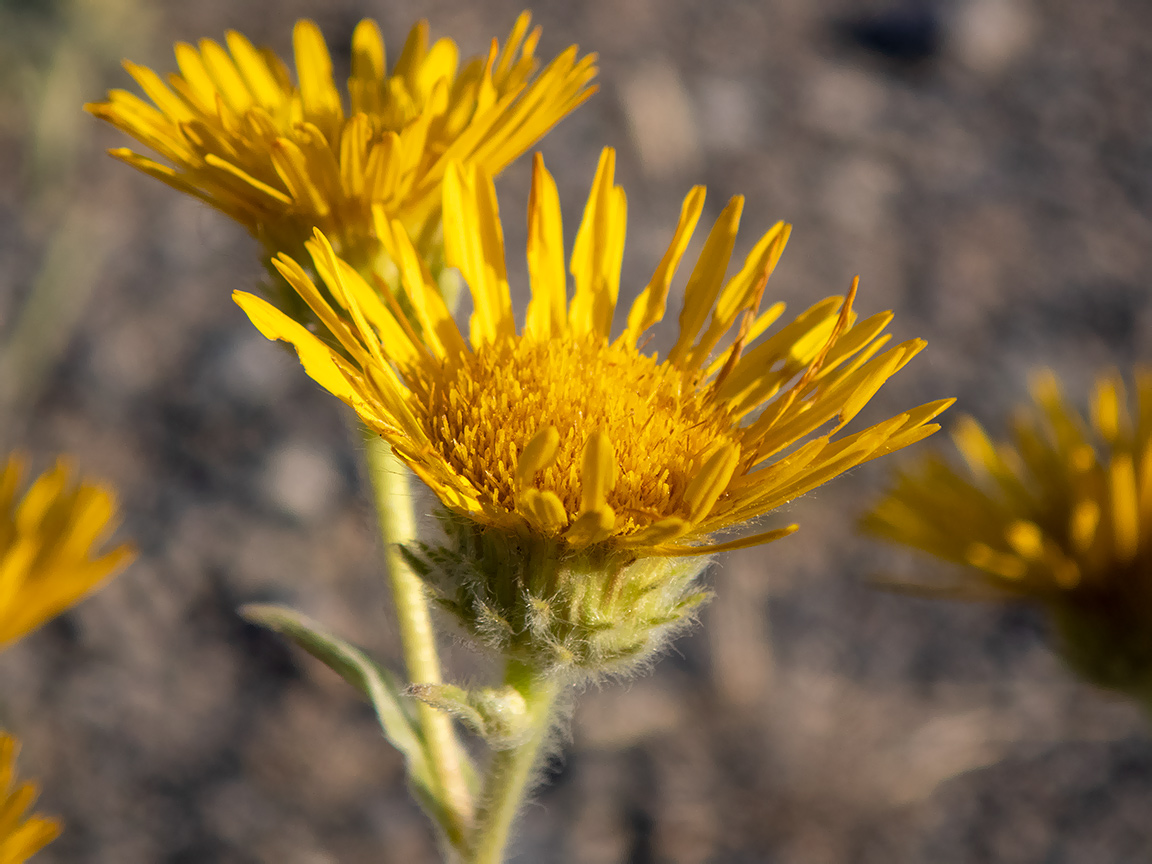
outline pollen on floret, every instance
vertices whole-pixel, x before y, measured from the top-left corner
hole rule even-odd
[[[462,357],[456,365],[412,370],[413,408],[421,415],[427,435],[441,457],[493,507],[515,511],[529,489],[551,493],[563,509],[564,517],[549,520],[569,524],[586,513],[612,510],[612,533],[626,535],[673,514],[695,519],[713,503],[725,484],[693,485],[696,476],[717,477],[709,465],[717,460],[730,470],[737,447],[731,439],[734,424],[725,406],[709,398],[684,371],[630,347],[591,334],[578,340],[505,339]]]

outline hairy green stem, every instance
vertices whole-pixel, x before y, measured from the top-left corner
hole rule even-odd
[[[398,620],[409,682],[415,684],[438,684],[443,680],[430,614],[428,596],[422,581],[411,569],[400,550],[400,546],[415,541],[417,534],[409,472],[384,440],[370,431],[365,431],[368,472],[374,494],[380,532]],[[462,848],[469,833],[473,815],[473,804],[463,762],[465,758],[450,717],[423,703],[415,705],[428,753],[442,794],[442,803],[452,824],[443,826],[453,847]]]
[[[515,660],[509,660],[505,681],[524,696],[529,720],[527,736],[519,746],[496,753],[489,769],[484,796],[477,818],[473,844],[468,864],[502,864],[511,828],[535,777],[543,746],[552,727],[557,697],[562,686],[555,677],[539,675],[534,669]]]

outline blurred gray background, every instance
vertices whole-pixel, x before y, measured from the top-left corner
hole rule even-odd
[[[0,335],[6,342],[0,444],[28,450],[42,469],[61,451],[117,486],[140,560],[103,591],[0,657],[0,722],[25,740],[21,771],[43,782],[42,806],[66,820],[65,833],[38,862],[305,864],[434,861],[435,844],[367,707],[332,673],[237,619],[234,607],[251,599],[289,602],[398,667],[398,654],[358,452],[341,406],[252,328],[228,295],[262,278],[255,242],[224,217],[102,155],[128,140],[79,111],[111,87],[134,87],[117,62],[124,55],[164,72],[175,68],[171,45],[237,29],[287,55],[294,18],[316,17],[341,69],[356,20],[378,17],[392,57],[419,16],[471,54],[506,34],[521,7],[514,2],[17,0],[0,4]],[[1034,365],[1054,366],[1080,404],[1097,369],[1145,360],[1152,317],[1152,5],[1142,0],[785,0],[697,3],[663,0],[536,3],[544,57],[574,42],[600,55],[601,91],[543,142],[573,234],[601,145],[615,145],[631,211],[622,301],[630,302],[659,260],[689,186],[706,182],[712,218],[732,194],[748,196],[738,256],[777,218],[794,222],[793,240],[767,292],[796,313],[861,276],[860,311],[896,310],[896,337],[925,336],[930,347],[881,392],[860,423],[948,394],[998,432]],[[564,754],[523,819],[517,861],[662,862],[1116,864],[1152,860],[1152,741],[1137,709],[1070,679],[1045,646],[1044,622],[1029,610],[920,600],[873,591],[864,580],[879,571],[914,575],[932,564],[856,537],[853,523],[904,453],[834,481],[780,514],[803,529],[780,544],[723,557],[710,575],[718,598],[650,675],[582,693]],[[521,160],[498,181],[512,264],[521,273],[529,160]],[[487,660],[449,638],[450,664],[462,680],[484,681]]]

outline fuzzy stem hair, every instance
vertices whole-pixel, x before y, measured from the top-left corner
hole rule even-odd
[[[564,686],[560,676],[543,674],[521,661],[509,659],[504,682],[514,688],[524,697],[529,719],[528,733],[522,743],[513,748],[496,752],[490,765],[483,799],[478,812],[473,845],[467,864],[502,864],[512,825],[539,773],[539,769],[548,751],[548,743],[558,716],[557,700]]]

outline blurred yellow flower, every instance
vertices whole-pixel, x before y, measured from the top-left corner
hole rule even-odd
[[[15,761],[19,751],[19,743],[9,734],[0,732],[0,864],[22,864],[59,835],[60,827],[59,821],[36,814],[26,817],[25,813],[34,803],[38,795],[38,788],[31,782],[16,783]]]
[[[882,351],[889,312],[855,323],[851,296],[827,298],[757,345],[756,341],[784,312],[781,302],[759,311],[766,281],[782,251],[790,228],[781,222],[760,238],[736,274],[725,281],[744,199],[732,198],[710,232],[685,290],[679,337],[663,361],[642,351],[641,337],[663,317],[671,281],[703,209],[704,189],[696,186],[686,198],[669,250],[631,308],[623,332],[611,337],[625,236],[626,205],[623,190],[613,184],[615,153],[604,150],[569,263],[576,290],[567,301],[561,213],[555,184],[537,155],[529,207],[528,259],[532,296],[522,333],[517,331],[505,271],[502,232],[491,177],[474,165],[448,167],[444,191],[446,262],[462,271],[475,304],[466,344],[399,222],[380,235],[401,271],[410,316],[384,285],[380,294],[337,257],[321,233],[307,247],[338,308],[329,304],[299,264],[283,255],[274,263],[330,332],[335,348],[254,295],[236,291],[235,297],[266,337],[292,342],[309,374],[355,409],[368,427],[383,436],[450,510],[487,529],[546,540],[567,551],[599,547],[628,557],[698,555],[777,539],[796,526],[720,543],[715,536],[767,512],[854,466],[917,441],[939,428],[929,422],[950,403],[946,400],[915,408],[852,435],[835,438],[887,379],[924,346],[916,339]]]
[[[130,561],[135,552],[123,545],[97,556],[97,548],[118,522],[115,494],[103,486],[69,480],[69,465],[62,458],[54,468],[37,478],[18,502],[17,498],[24,467],[20,458],[11,455],[0,477],[0,649],[7,646],[80,600]]]
[[[1033,377],[1033,407],[1018,413],[1011,442],[994,443],[975,419],[963,418],[952,435],[969,470],[959,471],[938,455],[925,458],[918,466],[900,473],[892,490],[863,520],[863,528],[880,537],[919,549],[965,567],[944,581],[931,581],[923,587],[950,596],[982,598],[1015,597],[1041,602],[1053,616],[1065,657],[1075,669],[1100,685],[1152,695],[1152,371],[1136,370],[1136,403],[1130,406],[1122,378],[1114,371],[1098,378],[1088,422],[1067,404],[1054,373],[1044,370]]]
[[[298,84],[293,84],[285,64],[269,49],[257,49],[240,32],[228,31],[225,48],[212,40],[174,46],[180,73],[169,75],[169,88],[153,70],[125,61],[126,68],[153,104],[123,90],[111,91],[107,102],[86,105],[87,110],[127,133],[169,161],[174,168],[123,148],[110,153],[177,189],[202,199],[243,224],[273,252],[297,249],[319,227],[346,256],[371,260],[372,209],[380,209],[388,220],[399,219],[413,236],[426,239],[438,229],[441,183],[447,163],[454,160],[477,164],[496,175],[595,90],[588,83],[596,73],[594,54],[579,59],[573,45],[534,77],[539,27],[529,33],[530,15],[519,16],[502,50],[494,39],[488,56],[473,58],[458,72],[458,48],[451,39],[440,39],[429,47],[427,21],[416,24],[389,75],[379,28],[372,20],[361,20],[352,37],[347,113],[334,79],[331,59],[318,26],[310,20],[297,21],[293,36]]]

